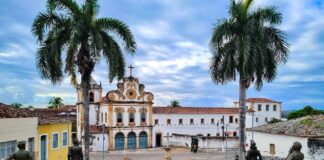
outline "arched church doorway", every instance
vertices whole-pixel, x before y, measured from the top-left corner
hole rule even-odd
[[[118,150],[123,150],[124,148],[124,134],[120,132],[116,134],[115,137],[115,149]]]
[[[128,149],[136,149],[136,134],[134,132],[130,132],[128,135],[128,147],[127,145]]]
[[[147,133],[143,131],[143,133],[142,131],[139,135],[139,140],[140,144],[139,144],[141,149],[143,149],[147,148],[148,144],[148,142]]]

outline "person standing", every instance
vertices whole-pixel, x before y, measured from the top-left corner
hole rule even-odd
[[[24,141],[18,141],[17,145],[18,149],[19,150],[15,152],[6,159],[7,160],[34,160],[32,154],[25,150],[26,142]]]
[[[257,149],[256,144],[254,141],[251,141],[251,143],[250,150],[248,150],[246,158],[246,160],[262,160],[262,157],[259,150]]]
[[[75,139],[73,142],[73,146],[69,148],[68,156],[68,160],[83,160],[83,158],[82,147],[79,147],[79,143],[78,140]]]

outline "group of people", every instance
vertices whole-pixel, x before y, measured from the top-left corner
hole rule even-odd
[[[289,153],[286,159],[287,160],[304,160],[304,154],[301,152],[302,146],[300,142],[294,142],[292,146],[289,151]],[[257,149],[256,144],[254,141],[251,141],[251,145],[250,148],[247,153],[246,160],[262,160],[262,157],[260,151]]]
[[[24,141],[19,141],[17,144],[18,150],[8,157],[6,160],[34,160],[34,159],[33,155],[29,152],[25,150],[26,148],[26,142]],[[73,146],[69,148],[68,155],[68,160],[83,160],[83,156],[82,149],[83,148],[79,147],[79,142],[76,140],[73,141]]]

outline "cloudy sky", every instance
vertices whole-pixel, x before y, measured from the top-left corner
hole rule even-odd
[[[224,85],[217,85],[212,82],[209,73],[209,63],[211,56],[208,47],[213,25],[219,18],[226,18],[229,0],[117,0],[98,0],[100,7],[99,17],[110,17],[119,19],[127,23],[134,34],[138,48],[135,56],[126,55],[127,65],[131,64],[135,66],[134,73],[146,87],[146,91],[150,91],[155,95],[155,105],[167,105],[173,99],[179,100],[182,106],[231,106],[233,101],[238,100],[238,82],[230,82]],[[278,27],[286,32],[288,41],[291,45],[288,63],[279,67],[277,79],[271,83],[265,83],[263,88],[259,93],[253,87],[248,90],[248,97],[265,97],[283,102],[283,109],[295,109],[310,105],[324,110],[324,4],[320,0],[255,0],[254,7],[268,5],[275,5],[283,15],[283,23]],[[45,0],[12,0],[8,1],[1,1],[0,16],[0,102],[10,104],[16,102],[26,105],[32,105],[44,108],[52,96],[61,96],[66,104],[74,104],[76,100],[76,91],[69,83],[68,77],[61,85],[54,86],[47,80],[41,79],[35,66],[35,53],[38,45],[30,31],[33,20],[38,13],[45,10]],[[107,67],[103,62],[98,64],[93,75],[96,80],[102,82],[105,92],[116,88],[116,81],[110,84],[107,79]]]

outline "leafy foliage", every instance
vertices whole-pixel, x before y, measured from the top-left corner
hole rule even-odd
[[[52,97],[49,102],[48,108],[53,109],[57,109],[64,106],[63,99],[60,97]]]
[[[272,118],[271,121],[268,122],[268,124],[279,123],[277,122],[282,122],[282,120],[276,118]]]
[[[10,105],[16,108],[22,108],[24,106],[20,103],[13,103]]]
[[[293,119],[303,117],[309,115],[311,115],[324,114],[324,111],[322,110],[318,110],[314,109],[310,106],[305,106],[303,109],[291,112],[288,115],[288,119]]]
[[[80,6],[75,0],[47,0],[47,10],[38,14],[32,26],[32,31],[40,44],[36,56],[37,67],[39,70],[42,78],[50,79],[53,84],[62,83],[64,72],[69,75],[73,85],[77,85],[76,75],[79,71],[85,80],[89,81],[94,67],[101,58],[105,58],[108,65],[109,79],[111,82],[116,76],[119,80],[124,77],[124,66],[125,64],[122,51],[116,39],[118,36],[124,43],[124,50],[129,53],[135,53],[136,45],[133,35],[126,24],[116,19],[110,18],[96,18],[99,7],[96,0],[87,0]],[[66,55],[64,64],[62,58]],[[66,50],[66,54],[62,53]]]
[[[170,107],[180,107],[180,105],[179,101],[175,100],[174,100],[170,102]]]
[[[259,8],[255,10],[251,10],[252,0],[248,0],[240,1],[232,0],[228,10],[230,17],[227,19],[222,19],[214,26],[211,40],[210,41],[210,49],[213,55],[212,61],[210,67],[211,76],[214,82],[222,84],[232,80],[236,80],[237,75],[238,76],[245,81],[247,87],[254,82],[256,89],[261,90],[264,81],[270,82],[274,80],[277,74],[277,68],[278,64],[286,62],[288,57],[288,48],[289,44],[285,41],[284,33],[274,26],[281,24],[282,16],[275,7],[267,7]]]

